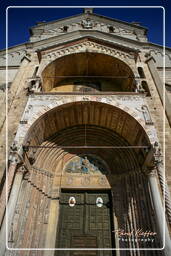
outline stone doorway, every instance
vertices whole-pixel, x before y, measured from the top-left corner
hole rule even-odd
[[[65,191],[67,190],[61,192],[60,199],[60,211],[57,236],[56,243],[56,248],[110,248],[114,247],[114,240],[112,230],[113,230],[112,209],[112,203],[110,191],[96,191],[92,190],[72,191]],[[114,255],[112,251],[107,251],[99,250],[101,251],[91,250],[93,251],[87,250],[77,250],[73,251],[56,251],[55,256],[65,255],[66,256],[104,256],[102,255],[112,256]]]

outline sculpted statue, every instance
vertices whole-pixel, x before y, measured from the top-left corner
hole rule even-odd
[[[87,20],[82,20],[81,24],[83,28],[88,29],[89,29],[93,28],[94,24],[90,19],[90,18],[85,19]]]
[[[106,173],[107,171],[105,167],[96,159],[91,156],[79,156],[70,161],[65,168],[66,172],[79,173],[98,173],[96,172]]]
[[[85,159],[83,157],[82,162],[82,170],[84,173],[88,173],[89,167],[90,167],[90,163],[88,159],[87,158],[86,156]]]

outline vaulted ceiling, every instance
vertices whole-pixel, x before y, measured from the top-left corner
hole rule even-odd
[[[91,102],[74,102],[51,110],[38,119],[29,130],[25,143],[29,142],[29,146],[36,146],[36,157],[41,158],[40,162],[43,162],[46,168],[54,169],[60,156],[62,151],[66,154],[76,155],[82,153],[89,153],[98,155],[110,164],[110,168],[115,170],[115,173],[124,172],[137,168],[138,163],[142,165],[146,153],[141,149],[131,149],[126,146],[149,146],[150,144],[146,134],[138,122],[128,114],[120,109],[103,103]],[[125,147],[120,149],[119,146]],[[32,147],[29,151],[32,152]]]
[[[120,60],[116,58],[104,54],[96,53],[90,53],[86,52],[82,53],[71,54],[60,58],[52,62],[46,67],[42,73],[43,85],[43,91],[50,91],[56,87],[63,85],[71,84],[79,79],[86,78],[92,80],[92,79],[103,82],[104,81],[111,84],[110,90],[116,91],[115,87],[120,89],[117,90],[124,91],[133,91],[134,87],[133,81],[134,75],[130,67]],[[102,87],[103,91],[109,90],[109,88]]]

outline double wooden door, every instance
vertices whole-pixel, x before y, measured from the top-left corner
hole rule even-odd
[[[114,247],[114,238],[112,237],[113,223],[111,213],[112,206],[109,192],[93,191],[66,191],[61,193],[60,200],[60,211],[58,227],[58,231],[56,243],[56,248],[110,248]],[[56,251],[56,256],[112,256],[113,254],[112,250],[87,250],[83,249],[85,250]]]

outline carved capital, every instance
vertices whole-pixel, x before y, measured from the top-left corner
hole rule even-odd
[[[21,165],[17,170],[17,172],[23,174],[23,175],[28,172],[27,168],[23,165]]]
[[[16,164],[16,165],[20,163],[22,163],[21,157],[16,153],[18,152],[10,152],[9,157],[9,162],[12,164]]]
[[[156,177],[157,176],[157,172],[156,168],[154,168],[150,170],[149,168],[147,175],[150,177]]]
[[[160,146],[159,146],[158,142],[155,142],[153,147],[154,151],[154,162],[155,166],[158,166],[156,167],[163,165],[163,157]]]

